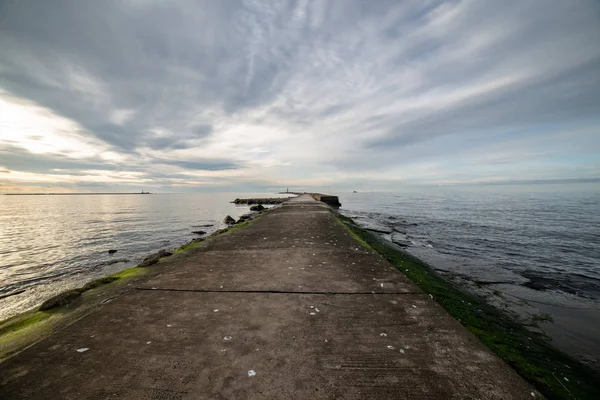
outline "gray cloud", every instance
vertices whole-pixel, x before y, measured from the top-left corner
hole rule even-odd
[[[0,87],[16,97],[28,99],[80,124],[83,135],[96,138],[127,159],[126,164],[99,159],[73,160],[61,156],[0,148],[0,164],[11,170],[43,173],[53,169],[97,169],[146,171],[156,162],[189,171],[226,171],[260,166],[259,174],[270,168],[274,176],[286,176],[282,164],[288,161],[302,166],[302,178],[319,177],[324,168],[333,173],[392,173],[403,168],[411,171],[416,163],[436,163],[457,169],[456,154],[472,156],[482,150],[520,137],[536,148],[516,147],[515,152],[528,154],[552,145],[540,168],[552,169],[560,136],[553,133],[563,130],[599,127],[600,83],[599,12],[597,3],[584,0],[569,2],[540,0],[499,2],[473,1],[328,1],[182,1],[167,3],[140,0],[91,2],[59,0],[55,1],[3,2],[0,9]],[[587,134],[570,139],[581,145],[563,156],[584,154],[600,144]],[[186,179],[182,171],[153,172],[162,179]],[[490,153],[489,164],[499,166],[506,163]],[[235,138],[248,133],[250,140],[247,144]],[[284,140],[269,135],[268,130],[276,130]],[[459,168],[447,176],[470,173]]]
[[[0,148],[0,159],[1,165],[10,170],[38,173],[45,173],[56,169],[77,171],[78,170],[116,170],[115,166],[107,164],[101,159],[81,161],[81,160],[72,159],[62,156],[33,154],[23,149],[7,147],[9,148]]]
[[[203,170],[216,171],[223,170],[234,169],[238,168],[238,165],[229,161],[221,160],[215,160],[195,162],[191,161],[174,161],[164,160],[162,161],[171,165],[175,165],[180,166],[186,169],[197,170]]]

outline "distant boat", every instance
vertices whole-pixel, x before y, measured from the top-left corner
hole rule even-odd
[[[152,194],[149,192],[144,192],[144,190],[142,190],[140,194]]]
[[[354,193],[358,193],[355,189],[353,192]]]

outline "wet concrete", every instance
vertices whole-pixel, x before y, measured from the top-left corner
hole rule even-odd
[[[289,399],[369,398],[380,399],[529,399],[542,397],[432,300],[380,257],[360,246],[337,221],[328,207],[304,195],[266,213],[244,229],[214,239],[207,247],[192,250],[188,257],[165,268],[165,272],[141,284],[73,324],[0,365],[0,399],[23,398],[99,399],[114,398],[143,399]]]

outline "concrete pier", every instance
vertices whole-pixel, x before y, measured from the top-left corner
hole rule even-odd
[[[188,257],[166,266],[164,272],[144,282],[72,324],[0,365],[0,399],[319,399],[530,399],[542,397],[431,299],[375,253],[361,246],[338,221],[328,206],[304,194],[263,215],[247,227],[209,241],[205,247],[190,250]]]

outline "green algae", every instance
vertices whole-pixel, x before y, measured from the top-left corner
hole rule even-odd
[[[126,269],[114,274],[110,276],[119,279],[125,279],[144,275],[147,271],[142,268],[136,267],[133,267]]]
[[[0,337],[6,334],[16,332],[29,327],[33,325],[43,321],[48,318],[58,313],[55,308],[54,310],[40,311],[32,311],[12,317],[4,321],[0,322]]]
[[[550,345],[546,335],[530,331],[487,303],[484,299],[458,288],[425,263],[410,255],[399,250],[383,239],[359,227],[352,219],[338,214],[338,221],[348,228],[354,238],[358,238],[360,243],[375,251],[385,258],[439,304],[473,334],[485,345],[502,359],[545,396],[550,399],[600,399],[600,378],[594,371]]]
[[[203,240],[199,241],[193,241],[189,243],[183,245],[177,248],[173,253],[175,254],[194,248],[198,246],[202,243],[206,241],[207,240]]]
[[[350,227],[345,224],[341,218],[341,217],[346,218],[340,215],[340,218],[336,219],[336,220],[340,226],[341,226],[347,231],[349,235],[363,247],[370,250],[373,250],[371,246],[359,235],[353,231]]]
[[[52,333],[56,322],[61,320],[68,311],[63,307],[44,311],[31,310],[0,322],[0,362],[8,358],[29,345],[47,336]]]
[[[220,232],[216,235],[229,234],[236,231],[241,229],[247,226],[254,221],[258,220],[261,216],[260,215],[252,219],[238,223],[230,227],[221,230],[216,232]]]

